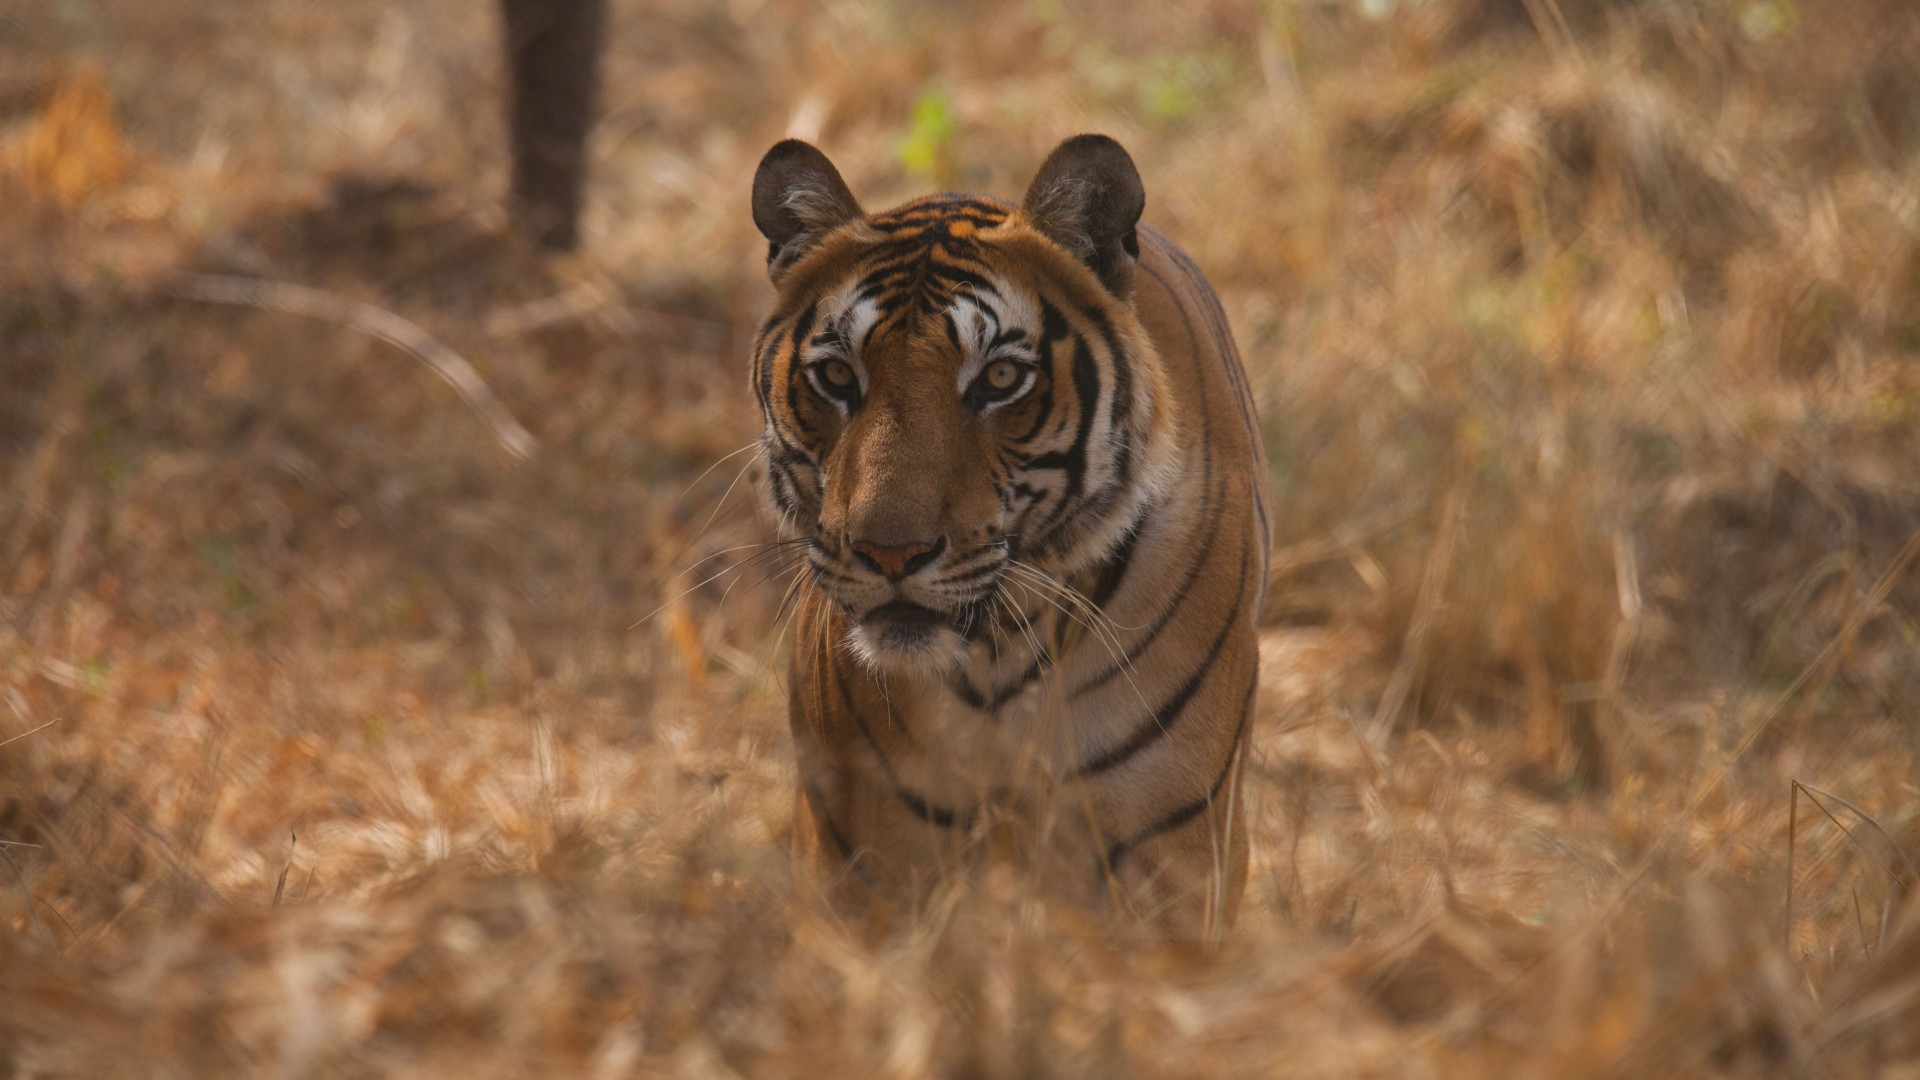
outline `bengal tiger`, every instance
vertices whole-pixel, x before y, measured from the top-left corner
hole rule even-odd
[[[956,867],[1003,855],[1032,871],[1046,890],[1181,934],[1217,935],[1233,922],[1246,877],[1248,834],[1241,788],[1258,673],[1255,627],[1268,571],[1263,449],[1251,393],[1218,298],[1195,264],[1165,236],[1139,225],[1145,194],[1133,160],[1114,139],[1082,134],[1048,156],[1017,207],[991,198],[941,194],[868,215],[822,151],[796,139],[772,146],[753,178],[752,207],[777,297],[753,344],[752,385],[762,416],[766,495],[787,536],[805,551],[804,581],[815,602],[798,604],[792,627],[790,718],[799,772],[796,844],[840,894],[919,903]]]

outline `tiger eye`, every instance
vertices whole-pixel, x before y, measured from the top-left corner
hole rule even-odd
[[[986,372],[985,381],[988,388],[997,391],[1008,391],[1017,386],[1021,378],[1020,366],[1010,361],[1000,361],[990,366]]]
[[[854,385],[856,381],[855,373],[848,364],[839,360],[829,360],[820,365],[820,373],[828,385],[836,389],[845,389]]]

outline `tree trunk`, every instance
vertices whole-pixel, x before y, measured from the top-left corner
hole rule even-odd
[[[605,35],[607,0],[502,0],[506,49],[510,78],[510,125],[513,156],[511,210],[517,226],[540,248],[563,251],[576,245],[586,169],[586,140],[597,110],[598,64]]]

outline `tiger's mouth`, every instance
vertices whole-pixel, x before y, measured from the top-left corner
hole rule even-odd
[[[910,676],[939,674],[964,661],[970,646],[969,631],[978,632],[982,622],[978,603],[965,604],[958,611],[945,611],[896,597],[854,617],[846,639],[858,656],[876,668]]]
[[[861,616],[858,624],[877,644],[889,649],[909,653],[927,650],[941,630],[957,630],[953,616],[910,601],[897,600],[880,605]]]

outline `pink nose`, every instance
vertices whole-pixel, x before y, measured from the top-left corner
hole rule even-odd
[[[928,560],[922,557],[935,550],[935,544],[918,542],[895,546],[879,545],[857,540],[852,544],[853,549],[889,578],[901,578],[925,565]]]

